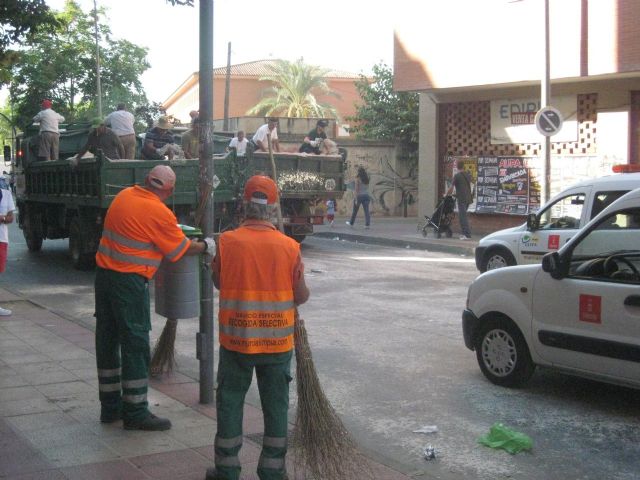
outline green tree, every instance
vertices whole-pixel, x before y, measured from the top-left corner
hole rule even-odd
[[[382,63],[373,66],[373,79],[362,76],[355,84],[362,100],[362,104],[357,104],[355,115],[346,119],[354,124],[349,130],[359,138],[385,140],[398,144],[405,155],[417,156],[418,138],[418,121],[419,99],[417,93],[397,92],[393,91],[393,73],[390,67]]]
[[[302,58],[294,62],[279,59],[275,64],[268,67],[272,73],[259,79],[270,82],[274,85],[265,90],[263,99],[248,111],[248,115],[276,115],[300,118],[309,117],[338,118],[338,113],[333,106],[318,102],[316,95],[320,93],[337,97],[339,96],[330,90],[325,79],[328,70],[315,66],[305,64]]]
[[[54,27],[56,23],[55,18],[50,11],[44,0],[3,0],[0,4],[0,86],[9,82],[11,75],[11,67],[20,60],[20,51],[10,48],[15,45],[19,46],[38,32]]]
[[[75,1],[67,0],[63,11],[54,13],[58,26],[52,33],[37,32],[27,43],[23,51],[20,63],[14,66],[10,90],[17,125],[27,125],[39,109],[41,99],[47,97],[53,100],[55,110],[62,114],[69,122],[84,120],[95,116],[96,77],[95,60],[95,42],[92,13],[84,13]],[[101,81],[105,111],[115,108],[117,102],[124,102],[133,107],[148,103],[139,77],[149,66],[146,57],[147,50],[126,40],[116,40],[111,37],[111,32],[105,21],[99,23],[98,35],[101,55]],[[104,11],[100,10],[97,15],[104,18]]]

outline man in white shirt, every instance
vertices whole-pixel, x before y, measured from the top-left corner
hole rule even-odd
[[[278,118],[269,118],[267,124],[261,126],[255,133],[252,139],[253,144],[255,145],[257,151],[268,152],[268,144],[267,135],[271,136],[272,150],[276,152],[280,152],[277,130]]]
[[[229,149],[235,148],[237,157],[244,157],[246,154],[246,149],[248,142],[247,138],[245,137],[245,133],[242,129],[237,132],[237,136],[232,139],[229,144]]]
[[[105,119],[105,125],[110,127],[113,132],[120,138],[124,148],[124,159],[134,159],[135,157],[136,142],[134,126],[135,116],[127,111],[124,103],[117,104],[117,110],[109,114]]]
[[[3,173],[0,177],[0,241],[0,273],[4,273],[6,265],[8,250],[8,229],[7,224],[12,223],[14,219],[13,211],[15,210],[15,207],[11,191],[7,188],[5,176]],[[12,314],[11,310],[0,307],[0,316],[7,316]]]
[[[52,102],[48,99],[42,101],[42,109],[33,119],[34,123],[39,123],[39,149],[38,156],[45,161],[54,160],[58,160],[59,150],[59,123],[65,121],[64,117],[60,115],[52,109]]]

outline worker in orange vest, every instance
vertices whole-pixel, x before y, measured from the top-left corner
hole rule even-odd
[[[238,229],[223,233],[218,240],[217,254],[212,263],[213,283],[219,290],[219,330],[220,348],[216,396],[217,418],[217,432],[215,438],[215,468],[208,468],[206,480],[239,480],[241,468],[238,456],[243,440],[242,424],[244,400],[255,369],[264,417],[264,432],[262,452],[257,467],[258,477],[262,480],[286,480],[285,458],[287,445],[290,367],[294,343],[293,339],[295,307],[307,301],[309,294],[304,278],[304,268],[298,243],[278,231],[270,221],[278,196],[277,185],[267,176],[253,176],[247,181],[244,191],[244,221]]]
[[[96,351],[101,409],[101,423],[112,423],[122,418],[125,430],[168,430],[171,426],[170,420],[154,416],[148,409],[147,391],[150,355],[149,334],[151,327],[148,282],[153,277],[163,258],[176,262],[184,255],[195,255],[207,252],[215,255],[215,243],[210,237],[202,241],[188,239],[177,224],[176,216],[164,203],[174,192],[176,177],[170,166],[157,165],[146,175],[144,187],[136,186],[126,188],[117,195],[108,209],[96,258],[97,268],[95,282],[96,328]]]

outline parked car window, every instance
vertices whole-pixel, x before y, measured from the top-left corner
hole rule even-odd
[[[572,254],[571,271],[573,275],[592,279],[628,283],[640,283],[640,209],[631,209],[613,213],[603,218],[574,248]]]
[[[595,218],[598,214],[616,200],[628,192],[629,191],[623,190],[616,190],[618,191],[598,192],[594,195],[593,205],[591,212],[591,219]]]
[[[580,227],[580,221],[585,201],[585,195],[581,193],[567,196],[557,200],[556,202],[548,206],[539,216],[538,228],[542,230],[561,229],[575,229]]]

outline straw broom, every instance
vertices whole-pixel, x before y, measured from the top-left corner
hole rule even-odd
[[[176,364],[175,359],[175,343],[178,319],[167,318],[164,328],[153,349],[150,364],[150,374],[153,376],[161,375],[165,372],[172,372]],[[207,199],[211,193],[212,185],[207,184],[201,197],[195,213],[195,224],[199,225],[203,216],[206,207]]]
[[[296,379],[298,400],[295,425],[293,431],[293,442],[294,464],[310,474],[317,480],[361,480],[374,478],[368,463],[359,451],[353,439],[324,393],[315,368],[304,322],[299,316],[297,310],[294,331],[295,354],[296,360]]]
[[[316,480],[361,480],[373,478],[368,465],[360,454],[355,443],[324,393],[315,368],[305,326],[296,309],[295,313],[294,338],[296,365],[296,381],[298,398],[296,423],[293,432],[293,443],[294,463],[310,473]],[[269,134],[267,140],[273,179],[277,184],[277,173],[271,145],[271,139]],[[279,230],[283,232],[282,214],[278,197],[276,208]]]

